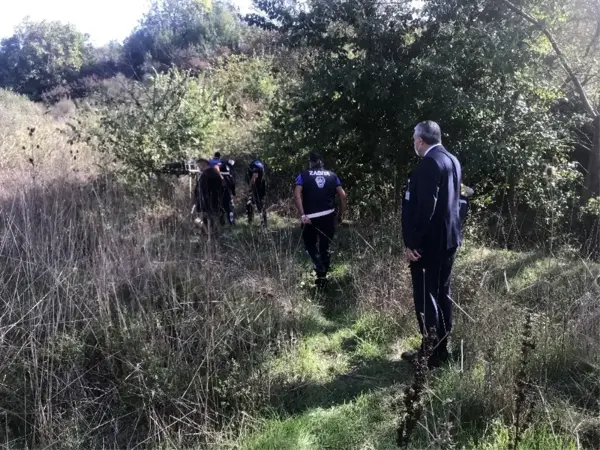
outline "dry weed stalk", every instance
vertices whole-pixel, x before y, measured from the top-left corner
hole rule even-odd
[[[94,448],[127,448],[137,443],[153,444],[170,442],[176,447],[201,443],[218,426],[226,426],[241,411],[254,409],[262,401],[264,382],[255,372],[271,345],[292,320],[285,302],[293,292],[266,273],[293,279],[291,256],[280,249],[271,249],[261,258],[241,251],[237,245],[217,251],[204,241],[190,242],[193,224],[178,211],[189,211],[185,188],[175,188],[173,196],[157,200],[170,206],[157,208],[127,194],[127,190],[114,179],[80,180],[46,174],[34,180],[6,177],[2,185],[0,227],[0,400],[7,413],[0,418],[1,441],[31,447]],[[273,285],[278,297],[268,297],[253,284],[243,280],[262,277],[260,286]],[[253,236],[257,241],[268,237]]]
[[[427,384],[428,366],[428,362],[434,350],[436,338],[436,332],[433,328],[424,339],[423,346],[416,359],[415,363],[413,383],[404,389],[404,396],[403,400],[405,411],[397,432],[396,443],[399,448],[406,448],[410,442],[411,437],[423,413],[424,408],[423,397]]]
[[[533,398],[529,392],[531,384],[527,371],[527,367],[531,360],[531,355],[536,346],[533,341],[532,318],[532,313],[528,311],[526,317],[522,335],[521,351],[520,368],[516,375],[514,389],[515,408],[513,425],[514,435],[511,450],[518,450],[523,434],[531,422],[535,404]]]

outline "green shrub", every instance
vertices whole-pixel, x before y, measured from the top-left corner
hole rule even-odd
[[[211,89],[200,80],[192,78],[189,74],[175,69],[165,74],[156,74],[143,83],[129,82],[125,93],[115,98],[109,98],[106,106],[102,109],[99,126],[95,130],[98,146],[114,155],[125,173],[132,179],[146,179],[159,171],[164,163],[198,156],[203,152],[203,148],[213,131],[213,124],[217,117],[220,100]]]

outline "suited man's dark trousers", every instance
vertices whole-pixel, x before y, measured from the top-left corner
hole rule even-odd
[[[420,330],[423,336],[429,334],[430,330],[435,329],[436,337],[436,353],[447,351],[447,340],[452,329],[452,304],[450,288],[451,275],[457,249],[451,249],[433,257],[423,257],[421,261],[410,263],[411,270],[415,308]]]

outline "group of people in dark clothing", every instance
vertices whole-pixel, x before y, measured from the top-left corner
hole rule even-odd
[[[300,213],[305,248],[314,265],[317,287],[324,287],[330,267],[330,245],[334,236],[336,224],[341,222],[346,208],[346,195],[339,179],[335,173],[324,168],[322,155],[312,152],[309,157],[309,169],[303,172],[296,178],[295,203]],[[235,225],[235,207],[236,185],[233,162],[222,159],[220,153],[216,153],[212,159],[199,159],[197,163],[199,171],[196,184],[194,211],[198,212],[198,221],[209,232],[217,226],[224,226],[226,221],[231,225]],[[246,173],[249,195],[246,205],[247,218],[250,224],[253,220],[255,207],[259,214],[263,225],[267,225],[267,214],[265,202],[267,188],[264,164],[255,155],[248,166]],[[340,206],[336,216],[335,196],[340,198]]]
[[[221,159],[221,155],[218,151],[211,160],[203,159],[196,160],[199,172],[197,176],[194,199],[194,209],[198,214],[198,221],[209,232],[218,225],[223,226],[226,221],[230,225],[235,225],[235,211],[236,181],[233,169],[234,161]],[[255,205],[262,217],[262,221],[266,226],[266,211],[265,207],[266,183],[264,165],[255,157],[248,166],[246,178],[248,182],[250,194],[246,206],[248,221],[252,223]]]
[[[426,355],[428,367],[436,367],[449,360],[448,341],[452,327],[452,299],[450,295],[450,280],[455,257],[462,240],[462,229],[473,191],[462,183],[462,170],[459,160],[442,146],[440,125],[430,120],[417,125],[413,136],[414,150],[420,161],[410,175],[403,201],[402,214],[403,239],[405,244],[405,260],[409,265],[412,278],[414,303],[418,322],[423,338],[421,347],[402,355],[404,359],[413,362]],[[324,288],[331,265],[330,248],[337,224],[341,223],[347,207],[347,197],[340,180],[334,172],[325,168],[321,154],[310,153],[307,169],[298,175],[295,182],[294,201],[298,211],[305,249],[313,264],[316,275],[315,284],[317,288]],[[231,162],[223,161],[218,152],[212,160],[198,160],[200,172],[196,188],[196,205],[202,221],[209,224],[218,219],[223,225],[225,216],[230,224],[234,225],[233,202],[235,195],[235,180]],[[264,164],[256,156],[248,166],[246,177],[250,192],[247,207],[248,221],[252,221],[254,204],[261,215],[262,223],[266,224],[266,179]],[[425,348],[425,341],[434,343],[432,348]],[[340,202],[336,208],[336,196]]]

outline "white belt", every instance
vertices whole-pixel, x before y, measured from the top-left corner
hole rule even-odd
[[[335,212],[335,209],[330,209],[330,210],[309,214],[305,216],[310,219],[321,217],[324,216],[331,214]]]

